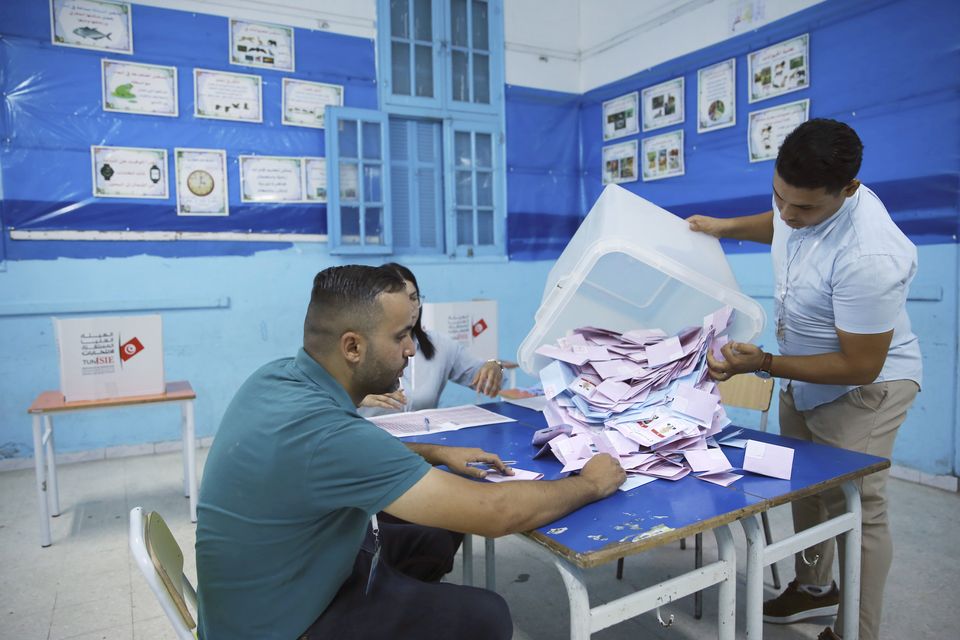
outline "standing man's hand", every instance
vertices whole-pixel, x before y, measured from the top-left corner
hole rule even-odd
[[[720,349],[725,360],[718,360],[714,358],[711,352],[707,350],[708,369],[712,378],[719,381],[724,381],[735,375],[743,373],[751,373],[759,370],[763,362],[765,354],[760,348],[755,345],[747,343],[729,342]]]
[[[598,498],[608,497],[626,480],[626,474],[618,461],[608,454],[604,453],[593,455],[580,472],[581,478],[588,480],[594,485]]]
[[[697,232],[705,233],[716,238],[720,238],[724,237],[725,227],[725,220],[723,219],[700,215],[691,215],[687,220],[690,230]]]

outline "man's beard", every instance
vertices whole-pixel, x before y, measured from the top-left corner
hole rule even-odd
[[[398,390],[400,386],[400,372],[387,367],[381,363],[374,357],[370,357],[358,365],[355,374],[355,378],[358,388],[362,390],[365,395],[380,395],[390,393]]]

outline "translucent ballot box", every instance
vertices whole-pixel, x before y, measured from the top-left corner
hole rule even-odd
[[[551,344],[577,327],[593,326],[620,331],[642,328],[660,328],[670,334],[690,325],[700,324],[704,316],[726,305],[735,310],[728,334],[732,340],[747,342],[759,335],[765,325],[765,313],[758,303],[741,292],[718,240],[704,234],[690,231],[685,220],[616,185],[609,185],[604,190],[549,273],[534,325],[517,352],[520,365],[527,373],[535,374],[551,360],[534,353],[542,344]]]

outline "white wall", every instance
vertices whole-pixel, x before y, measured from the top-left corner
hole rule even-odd
[[[302,28],[328,31],[367,38],[376,38],[376,0],[292,0],[270,1],[246,0],[133,0],[133,4],[143,5],[275,23]]]
[[[580,93],[579,20],[580,0],[504,0],[506,84],[573,93]]]
[[[720,42],[736,35],[730,28],[731,5],[738,7],[747,4],[745,0],[618,0],[580,0],[580,93],[634,74],[666,61]],[[753,29],[819,3],[824,0],[753,0],[753,6],[762,8],[764,19],[750,24]]]

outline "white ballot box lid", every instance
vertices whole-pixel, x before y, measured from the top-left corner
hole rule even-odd
[[[548,274],[540,307],[536,313],[534,326],[518,348],[518,361],[523,370],[534,375],[551,360],[534,353],[542,344],[555,344],[557,339],[582,326],[593,326],[619,331],[641,328],[660,328],[669,334],[691,325],[702,323],[704,316],[728,304],[735,310],[728,334],[733,341],[750,342],[759,335],[765,325],[765,313],[761,305],[741,292],[718,240],[705,234],[690,231],[686,221],[617,185],[609,185],[604,190]]]

